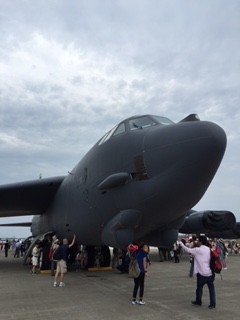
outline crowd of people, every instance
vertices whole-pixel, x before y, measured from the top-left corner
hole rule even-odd
[[[214,283],[215,275],[210,263],[211,259],[211,251],[214,251],[217,256],[219,256],[223,269],[226,270],[227,266],[226,258],[228,254],[228,249],[223,239],[213,240],[203,236],[198,236],[193,235],[190,237],[185,238],[180,241],[176,240],[171,248],[159,248],[159,253],[160,261],[168,260],[176,263],[180,263],[181,257],[184,251],[189,254],[190,267],[188,273],[189,277],[195,276],[197,280],[196,296],[192,303],[195,306],[202,306],[202,300],[203,288],[206,283],[209,290],[209,303],[208,308],[213,309],[216,307],[216,299]],[[146,304],[143,300],[144,286],[145,277],[147,274],[149,264],[150,266],[149,253],[149,247],[146,245],[142,245],[134,250],[135,246],[130,244],[128,251],[115,249],[113,251],[112,267],[116,267],[123,273],[128,272],[127,267],[129,260],[134,254],[137,259],[140,270],[140,274],[134,279],[134,286],[132,298],[132,304]],[[137,299],[138,289],[139,291],[139,299]]]
[[[171,248],[158,248],[160,261],[171,261],[175,263],[180,263],[184,252],[188,254],[190,263],[188,273],[189,278],[196,277],[196,286],[195,299],[191,302],[195,306],[202,306],[202,300],[203,288],[206,283],[209,290],[209,308],[213,310],[216,306],[216,299],[214,283],[215,275],[210,266],[211,251],[215,251],[220,258],[223,270],[227,270],[227,258],[228,252],[239,254],[240,252],[238,243],[231,244],[227,244],[221,239],[208,239],[204,236],[191,235],[175,241]],[[54,287],[65,287],[64,277],[69,267],[69,259],[75,267],[75,271],[85,270],[84,256],[85,258],[84,246],[77,246],[75,242],[76,238],[75,234],[70,244],[66,238],[61,241],[54,235],[49,241],[48,252],[48,258],[50,262],[50,275],[54,277],[53,284]],[[111,265],[113,269],[119,270],[122,273],[128,273],[129,263],[132,258],[136,259],[140,273],[133,280],[132,304],[144,305],[145,301],[143,300],[145,283],[145,279],[148,274],[148,270],[151,263],[149,256],[150,249],[148,245],[143,243],[139,244],[130,244],[125,250],[117,248],[113,248]],[[14,257],[24,256],[31,243],[28,241],[15,240],[11,241],[7,240],[0,242],[0,249],[5,252],[5,257],[8,258],[8,251],[11,250]],[[31,252],[31,272],[34,276],[39,269],[41,253],[44,250],[41,241],[37,240],[34,245]],[[75,247],[72,261],[70,252],[73,245]],[[57,251],[59,256],[56,258]]]
[[[32,242],[28,240],[16,239],[3,239],[5,240],[0,240],[0,250],[3,251],[4,251],[6,259],[8,257],[9,251],[10,250],[13,254],[15,259],[16,258],[23,257],[31,243]]]
[[[210,245],[216,245],[219,249],[219,253],[222,264],[224,270],[227,270],[227,260],[226,260],[229,252],[237,254],[240,254],[240,245],[237,241],[233,243],[228,241],[226,242],[222,239],[208,239],[209,246]],[[174,262],[175,263],[179,263],[181,259],[182,249],[177,239],[172,246],[172,247],[167,249],[165,248],[158,248],[159,252],[159,257],[161,262],[168,260],[170,260]],[[182,241],[187,247],[192,248],[196,246],[198,238],[197,239],[196,235],[190,235],[192,236],[187,236],[182,239]],[[190,264],[189,277],[193,277],[194,259],[193,255],[190,254],[189,257]]]

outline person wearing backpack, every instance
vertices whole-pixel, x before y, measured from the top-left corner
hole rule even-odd
[[[67,238],[63,239],[63,244],[58,248],[60,248],[61,256],[59,260],[57,262],[57,267],[55,275],[53,287],[64,287],[65,285],[63,281],[65,273],[67,272],[67,261],[69,253],[69,249],[74,245],[76,237],[74,233],[74,236],[72,241],[69,245],[68,240]],[[58,284],[58,278],[60,278],[59,286]]]
[[[193,255],[195,260],[194,261],[194,272],[197,276],[197,280],[196,297],[194,301],[192,301],[192,305],[197,306],[201,306],[202,302],[203,286],[207,284],[209,291],[210,304],[208,306],[209,309],[214,309],[216,306],[216,302],[214,282],[214,275],[210,267],[211,252],[208,243],[206,236],[199,236],[196,247],[192,248],[186,247],[180,240],[179,244],[184,251]]]
[[[54,261],[53,255],[56,250],[59,246],[60,245],[59,241],[56,236],[53,236],[51,247],[49,251],[49,259],[51,262],[51,271],[50,275],[53,276],[54,276],[55,272],[56,266],[57,261],[55,259]]]
[[[144,289],[144,284],[145,276],[147,272],[148,262],[148,257],[149,249],[147,245],[143,245],[139,250],[133,253],[131,253],[136,255],[139,268],[140,268],[140,275],[136,278],[134,278],[134,286],[132,298],[132,304],[137,304],[144,305],[145,303],[144,299],[143,301]],[[136,300],[136,299],[138,291],[139,289],[139,301]]]

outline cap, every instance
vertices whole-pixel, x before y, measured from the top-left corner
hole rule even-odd
[[[131,252],[137,251],[138,250],[138,246],[133,244],[131,244],[128,246],[128,250]]]

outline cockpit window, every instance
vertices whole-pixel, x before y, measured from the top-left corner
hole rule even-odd
[[[155,124],[169,125],[174,123],[169,119],[165,117],[158,116],[154,116],[150,115],[152,116],[147,116],[137,117],[133,119],[129,120],[129,124],[130,130],[142,129],[147,127],[157,125]]]
[[[121,123],[117,128],[113,134],[113,136],[115,136],[121,134],[121,133],[125,132],[125,124],[123,123]]]
[[[144,128],[153,126],[157,124],[158,122],[154,119],[148,116],[143,116],[145,117],[141,117],[129,120],[129,126],[130,130],[142,129]]]
[[[104,143],[109,140],[112,136],[115,136],[120,134],[124,132],[125,132],[125,125],[126,124],[122,123],[117,126],[116,126],[109,131],[110,132],[107,132],[99,142],[98,144],[100,145]]]
[[[163,117],[159,116],[145,115],[146,116],[141,116],[132,118],[121,123],[113,128],[102,137],[98,143],[98,145],[100,145],[104,143],[110,139],[111,137],[116,136],[123,133],[130,129],[131,131],[134,130],[141,129],[160,124],[162,125],[166,125],[175,124],[170,119]],[[125,122],[126,124],[128,120],[129,124],[129,128],[125,126]]]
[[[166,125],[174,124],[174,122],[169,119],[165,117],[159,116],[152,116],[157,122],[161,124]]]
[[[109,139],[114,131],[115,131],[116,127],[115,125],[115,127],[110,130],[110,131],[105,134],[99,142],[98,144],[100,145],[107,141],[108,139],[109,141]]]
[[[129,120],[129,124],[130,130],[142,129],[146,127],[152,126],[157,124],[158,122],[148,116],[142,116],[144,117],[140,117]]]

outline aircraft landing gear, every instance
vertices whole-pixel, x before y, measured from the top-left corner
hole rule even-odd
[[[110,266],[111,258],[110,250],[108,246],[86,246],[85,249],[85,255],[84,260],[86,268],[101,267],[108,267]]]

